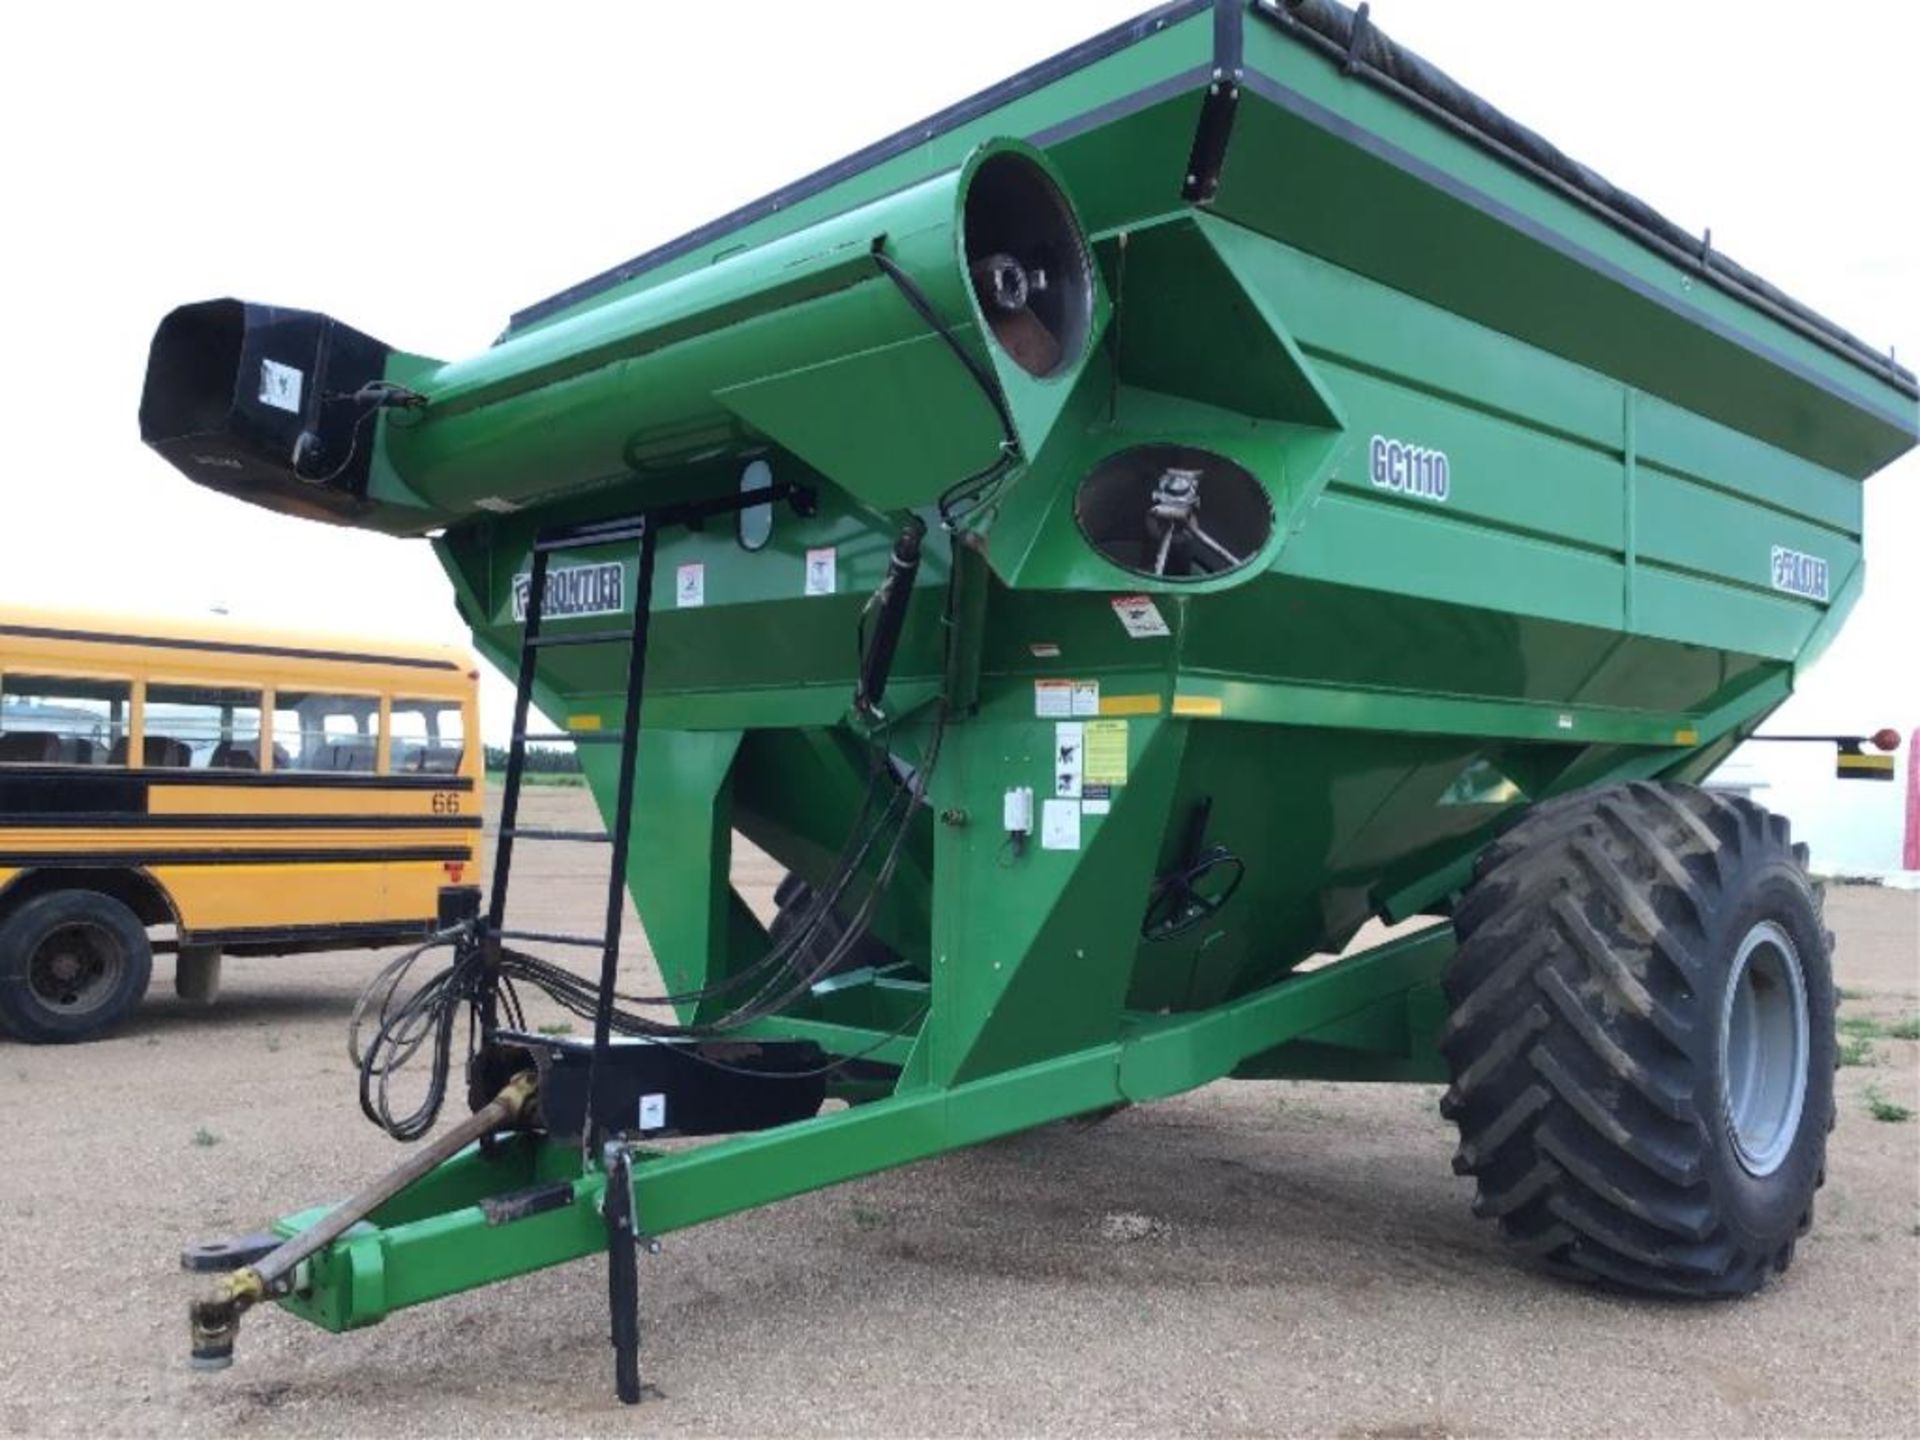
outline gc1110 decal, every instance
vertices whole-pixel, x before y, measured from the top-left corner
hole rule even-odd
[[[1375,434],[1369,444],[1369,468],[1372,484],[1377,488],[1437,503],[1446,503],[1450,496],[1450,464],[1445,452],[1415,445]]]

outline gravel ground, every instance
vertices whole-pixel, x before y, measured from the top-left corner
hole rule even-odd
[[[1920,1435],[1920,1122],[1872,1119],[1865,1092],[1919,1109],[1920,1044],[1875,1036],[1868,1063],[1841,1071],[1841,1113],[1817,1223],[1787,1277],[1750,1301],[1698,1307],[1598,1296],[1535,1276],[1504,1255],[1447,1165],[1454,1142],[1430,1087],[1225,1083],[1088,1126],[1052,1127],[669,1237],[663,1256],[643,1262],[644,1370],[664,1396],[631,1412],[612,1403],[601,1265],[583,1262],[402,1314],[371,1330],[334,1338],[272,1311],[248,1319],[235,1368],[211,1378],[186,1371],[181,1242],[255,1227],[275,1213],[338,1194],[395,1159],[395,1146],[359,1118],[342,1040],[347,1011],[378,957],[353,955],[229,962],[225,998],[203,1013],[172,999],[168,961],[134,1024],[107,1042],[64,1050],[0,1043],[11,1096],[0,1188],[0,1292],[11,1320],[0,1343],[0,1433],[443,1435],[554,1433],[740,1434],[1277,1433],[1417,1437],[1457,1434]],[[1920,1006],[1920,895],[1848,887],[1831,893],[1845,1019],[1893,1022]],[[563,847],[536,847],[526,858],[518,921],[576,925],[595,912],[593,879],[564,873]],[[536,791],[529,821],[579,820],[581,791]],[[746,876],[760,904],[776,876],[763,863]]]

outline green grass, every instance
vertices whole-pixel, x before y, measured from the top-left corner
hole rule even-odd
[[[531,772],[523,774],[523,784],[529,786],[576,787],[585,786],[585,776],[579,773],[568,773]],[[505,781],[504,772],[489,771],[486,775],[487,784],[500,787]]]
[[[1841,1036],[1838,1052],[1838,1062],[1841,1067],[1863,1067],[1877,1064],[1876,1052],[1870,1039],[1864,1036]]]
[[[559,1036],[571,1034],[574,1026],[569,1021],[559,1021],[542,1024],[537,1027],[539,1034],[551,1036]]]
[[[1836,1025],[1841,1034],[1868,1038],[1881,1036],[1886,1033],[1885,1028],[1878,1019],[1868,1016],[1851,1016],[1841,1018]]]
[[[1920,1012],[1915,1012],[1887,1027],[1886,1033],[1889,1038],[1909,1041],[1920,1040]]]
[[[196,1147],[209,1148],[221,1143],[220,1137],[203,1126],[196,1129],[192,1137],[191,1143]]]
[[[1911,1108],[1889,1099],[1875,1086],[1869,1086],[1864,1094],[1869,1115],[1878,1122],[1897,1123],[1911,1120],[1915,1114]]]
[[[1861,990],[1839,985],[1836,989],[1836,996],[1839,1001],[1856,1001],[1866,997],[1867,992]]]

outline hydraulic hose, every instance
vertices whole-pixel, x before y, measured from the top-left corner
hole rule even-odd
[[[891,553],[887,575],[868,607],[878,611],[872,636],[863,649],[855,705],[863,715],[882,717],[881,705],[920,563],[926,526],[916,515],[902,528]]]

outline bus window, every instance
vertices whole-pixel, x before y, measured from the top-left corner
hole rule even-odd
[[[149,767],[239,769],[260,769],[261,692],[208,686],[151,683],[147,686],[144,728],[144,764]]]
[[[125,764],[132,689],[128,682],[9,674],[0,681],[0,763],[30,763],[82,765]]]
[[[282,691],[277,694],[272,732],[276,770],[337,773],[373,773],[376,767],[379,701],[370,697]]]
[[[464,757],[463,709],[458,701],[399,699],[392,700],[389,767],[392,774],[458,774]]]

